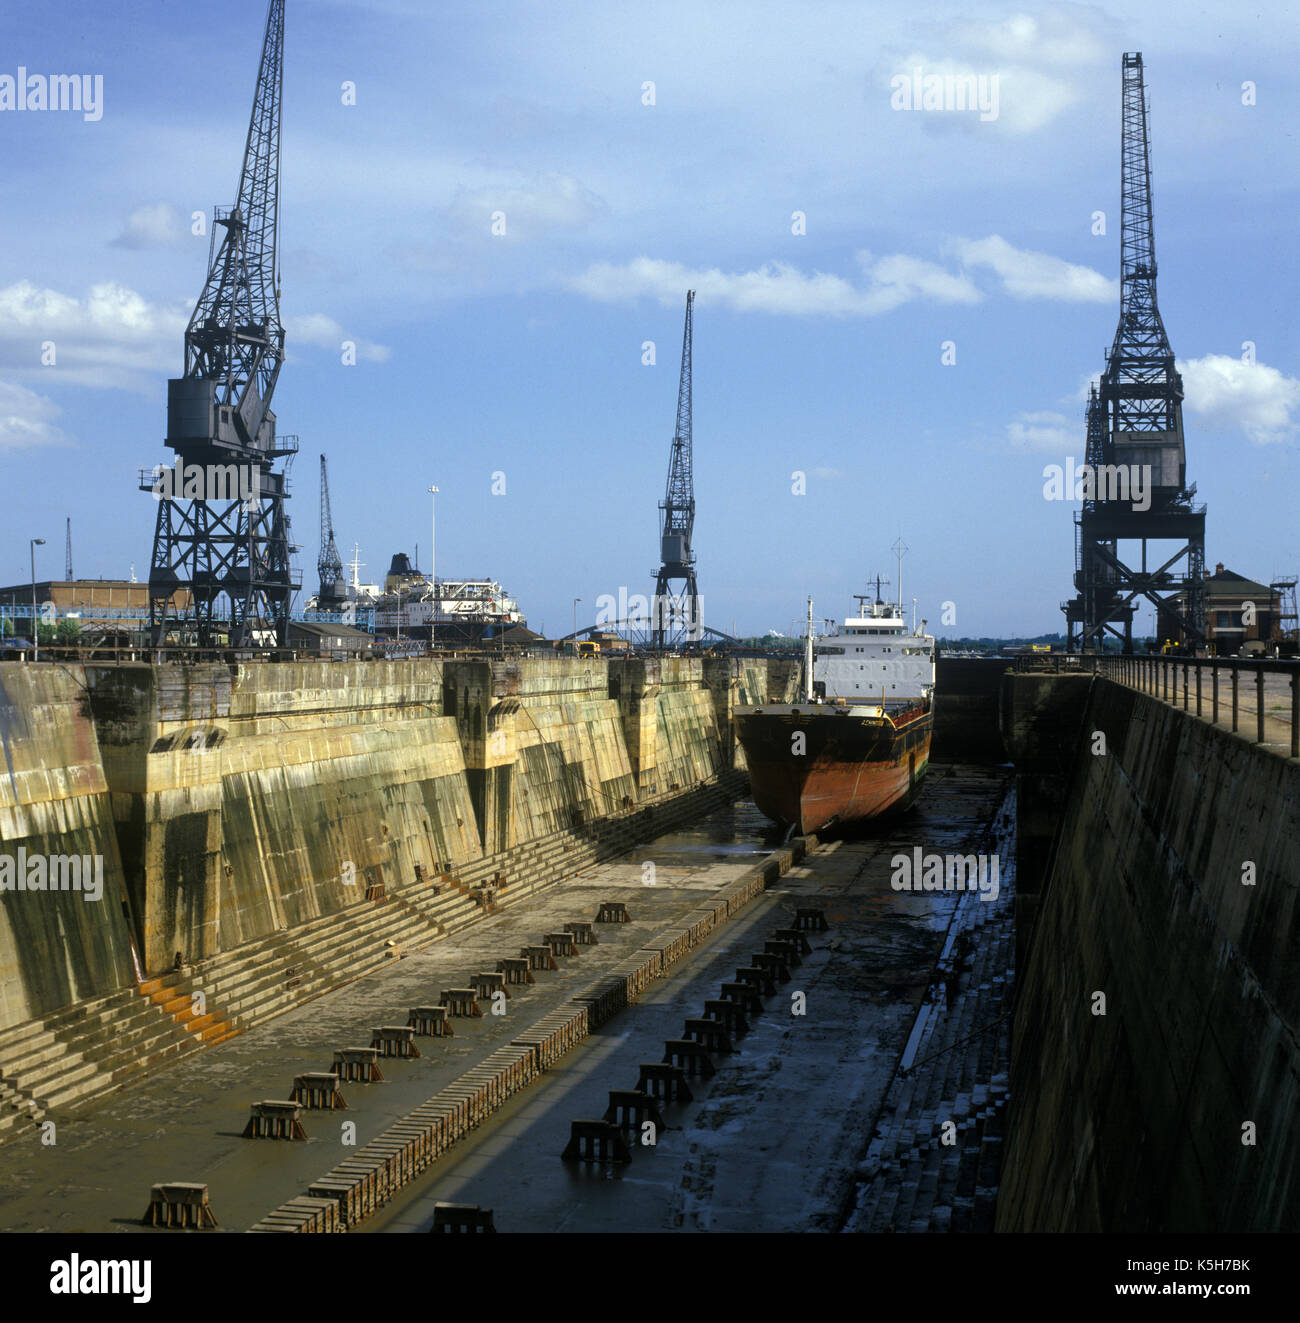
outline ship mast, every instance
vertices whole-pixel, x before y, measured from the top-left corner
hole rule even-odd
[[[814,696],[813,683],[813,600],[810,596],[807,600],[807,630],[805,656],[805,700],[811,704]]]
[[[896,585],[898,594],[898,617],[903,618],[903,587],[902,564],[904,555],[910,548],[902,542],[901,535],[892,548],[897,553],[898,567],[898,576]]]

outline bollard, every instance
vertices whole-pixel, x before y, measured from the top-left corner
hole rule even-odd
[[[415,1030],[417,1034],[424,1036],[455,1036],[448,1018],[448,1008],[444,1005],[432,1007],[415,1007],[408,1014],[408,1025]]]
[[[743,981],[724,982],[720,985],[723,998],[729,1001],[736,1002],[754,1015],[760,1014],[763,1009],[762,1001],[756,988],[750,983]]]
[[[753,953],[751,957],[754,967],[764,970],[774,983],[790,981],[790,974],[784,955],[765,951]]]
[[[331,1072],[311,1072],[295,1076],[289,1098],[310,1109],[347,1110],[348,1106],[338,1086],[338,1076]]]
[[[747,1032],[748,1026],[743,1007],[738,1001],[722,999],[723,1000],[705,1000],[705,1012],[707,1017],[723,1024],[728,1031],[738,1036]]]
[[[721,1020],[710,1018],[687,1018],[684,1023],[684,1033],[687,1038],[692,1038],[701,1043],[709,1052],[731,1053],[734,1049],[726,1026]]]
[[[498,960],[497,965],[498,971],[504,974],[506,982],[510,984],[531,984],[535,982],[529,959],[525,957],[519,958],[506,958]]]
[[[563,1161],[612,1162],[626,1163],[632,1160],[622,1129],[602,1118],[597,1120],[588,1119],[572,1121],[570,1141],[561,1156]]]
[[[434,1221],[429,1233],[495,1233],[493,1210],[475,1205],[441,1202],[436,1202],[434,1208]]]
[[[611,901],[601,901],[595,923],[625,923],[630,921],[630,916],[624,903]]]
[[[307,1134],[300,1120],[300,1104],[288,1100],[259,1101],[250,1105],[250,1118],[241,1136],[247,1138],[267,1138],[297,1140],[307,1140]]]
[[[490,1001],[493,994],[499,991],[509,1000],[510,995],[506,987],[506,978],[502,971],[496,972],[478,972],[472,976],[471,981],[480,997],[486,996]]]
[[[409,1059],[420,1058],[421,1054],[414,1042],[415,1027],[408,1026],[388,1026],[372,1027],[372,1035],[371,1046],[376,1048],[380,1057],[404,1058]]]
[[[440,1004],[447,1007],[449,1016],[464,1018],[481,1017],[482,1011],[477,998],[477,991],[473,988],[458,988],[454,989],[442,989],[440,997]]]
[[[770,995],[775,992],[775,984],[768,971],[756,966],[736,969],[736,981],[747,983],[764,995]]]
[[[793,941],[781,939],[770,939],[765,941],[764,946],[765,952],[782,956],[786,963],[787,969],[802,965],[802,958],[798,948]]]
[[[824,930],[828,927],[823,910],[819,908],[796,908],[795,929]]]
[[[351,1047],[334,1051],[333,1073],[345,1081],[353,1081],[365,1083],[384,1082],[384,1077],[377,1063],[378,1053],[374,1047]]]
[[[660,1131],[667,1129],[655,1099],[641,1089],[633,1090],[610,1090],[608,1107],[604,1119],[624,1130],[634,1129],[639,1131],[642,1125],[648,1120]]]
[[[599,940],[594,931],[592,922],[576,921],[564,924],[565,930],[573,934],[579,945],[593,945],[598,944]]]
[[[521,957],[528,959],[530,970],[554,970],[558,969],[552,949],[548,944],[539,946],[526,946],[521,949]]]
[[[208,1201],[208,1187],[204,1184],[181,1182],[166,1182],[152,1185],[149,1207],[141,1220],[145,1225],[202,1229],[218,1227],[218,1223]]]
[[[687,1082],[686,1073],[681,1066],[660,1062],[640,1063],[637,1090],[647,1092],[658,1101],[669,1102],[676,1101],[690,1103],[694,1096]]]
[[[793,944],[799,954],[810,954],[812,949],[808,940],[802,931],[797,928],[779,928],[775,930],[774,937],[779,940],[787,941]]]
[[[571,932],[544,934],[543,942],[551,946],[554,955],[568,957],[578,956],[576,937]]]
[[[666,1040],[663,1062],[681,1066],[691,1078],[697,1074],[709,1079],[717,1072],[707,1049],[703,1043],[688,1039],[678,1040]]]

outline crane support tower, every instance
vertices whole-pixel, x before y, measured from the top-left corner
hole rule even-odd
[[[1147,102],[1141,53],[1124,53],[1122,62],[1121,259],[1121,306],[1119,322],[1098,387],[1091,392],[1087,410],[1087,470],[1082,507],[1075,515],[1075,598],[1063,604],[1067,620],[1067,647],[1081,651],[1100,650],[1107,635],[1120,640],[1125,652],[1133,651],[1132,622],[1141,598],[1157,609],[1157,632],[1190,649],[1203,643],[1206,634],[1204,560],[1205,506],[1194,504],[1196,486],[1187,484],[1182,416],[1183,386],[1157,304]]]
[[[141,476],[141,487],[152,491],[158,504],[149,586],[151,642],[157,648],[171,632],[200,647],[286,647],[292,595],[300,581],[290,562],[289,522],[285,513],[286,475],[276,462],[297,453],[297,437],[277,435],[272,399],[284,355],[284,333],[280,317],[277,254],[284,0],[270,0],[237,200],[232,208],[214,208],[207,277],[185,335],[184,375],[168,382],[167,446],[176,453],[175,468]],[[182,616],[176,604],[189,599]]]
[[[657,573],[650,634],[653,649],[669,649],[685,642],[698,642],[703,635],[692,539],[695,511],[693,480],[692,385],[693,291],[687,293],[676,421],[665,496],[661,504],[661,563]],[[671,589],[674,582],[682,585],[678,591]]]

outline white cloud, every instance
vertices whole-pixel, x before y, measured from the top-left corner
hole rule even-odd
[[[573,289],[590,298],[605,302],[644,297],[656,298],[664,307],[677,306],[686,288],[694,288],[704,303],[728,307],[736,311],[795,316],[861,317],[881,314],[920,297],[944,303],[976,303],[982,295],[967,278],[920,259],[897,254],[874,261],[866,252],[857,256],[865,275],[865,285],[857,285],[841,276],[822,272],[807,273],[787,263],[775,262],[749,272],[727,273],[715,268],[693,270],[679,263],[643,257],[620,264],[597,262],[570,282]]]
[[[1050,411],[1020,412],[1006,428],[1007,439],[1012,449],[1019,451],[1048,451],[1060,454],[1081,454],[1086,440],[1084,425],[1081,421],[1072,421],[1062,414]]]
[[[481,186],[473,190],[460,190],[447,209],[447,218],[459,229],[468,235],[510,240],[531,240],[557,232],[581,230],[607,210],[605,202],[574,178],[551,171],[526,185]],[[501,236],[493,233],[493,215],[504,212],[505,231]]]
[[[1003,20],[970,20],[954,28],[945,51],[914,52],[892,61],[883,76],[888,83],[900,74],[915,86],[917,70],[924,77],[935,75],[946,80],[974,79],[994,97],[996,122],[1013,134],[1028,134],[1044,129],[1083,96],[1074,75],[1106,59],[1109,48],[1071,13],[1051,12],[1037,15],[1017,14]],[[919,111],[919,118],[926,127],[978,126],[989,121],[967,110]]]
[[[946,246],[965,266],[992,270],[1000,279],[1007,294],[1018,300],[1049,299],[1070,302],[1119,302],[1119,283],[1088,267],[1077,265],[1047,254],[1016,248],[996,234],[979,240],[954,239]]]
[[[53,422],[61,411],[51,400],[17,384],[0,381],[0,450],[28,447],[67,444],[68,438]]]
[[[191,310],[188,303],[165,306],[151,303],[137,292],[112,282],[94,285],[82,299],[24,281],[0,289],[0,367],[29,379],[56,384],[132,390],[154,395],[165,380],[182,371],[184,336]],[[294,340],[339,351],[344,340],[353,339],[361,361],[385,362],[391,353],[387,346],[344,334],[337,322],[321,313],[286,319],[290,348]],[[47,342],[53,343],[54,365],[42,365],[42,347]]]
[[[977,20],[966,23],[959,30],[959,38],[985,50],[999,59],[1009,62],[1021,60],[1070,67],[1096,64],[1108,58],[1108,49],[1092,32],[1078,23],[1068,13],[1048,11],[1037,15],[1018,14],[1004,20],[989,21]]]
[[[355,345],[357,358],[362,361],[386,362],[392,354],[388,346],[345,334],[340,324],[325,314],[313,313],[285,318],[286,348],[291,354],[295,341],[321,347],[341,353],[344,341],[350,341]]]
[[[159,377],[180,370],[188,309],[151,304],[136,292],[111,281],[94,285],[82,299],[22,281],[0,289],[0,365],[12,372],[60,383],[149,391],[155,389]],[[42,347],[47,342],[53,343],[54,365],[42,365]]]
[[[702,300],[743,312],[754,311],[779,315],[847,317],[876,316],[918,299],[947,304],[975,304],[984,297],[968,271],[951,271],[934,262],[900,253],[877,258],[860,251],[856,259],[865,279],[860,283],[827,272],[806,272],[788,263],[774,262],[749,272],[727,273],[716,268],[692,269],[678,263],[643,256],[624,263],[596,262],[570,282],[571,287],[590,298],[607,302],[651,296],[667,307],[680,302],[684,288],[696,288]],[[1118,302],[1118,283],[1089,268],[1043,253],[1016,248],[996,234],[981,240],[953,239],[945,247],[965,268],[992,270],[1006,293],[1017,300],[1048,299],[1070,302]]]
[[[1296,412],[1300,410],[1300,381],[1264,364],[1224,355],[1211,354],[1198,359],[1177,362],[1177,369],[1183,376],[1186,406],[1214,426],[1227,430],[1239,430],[1258,445],[1291,439],[1297,432]]]
[[[186,229],[177,210],[170,203],[160,202],[155,204],[138,207],[130,215],[122,233],[110,242],[114,246],[131,249],[142,249],[173,246],[182,242],[186,235]]]

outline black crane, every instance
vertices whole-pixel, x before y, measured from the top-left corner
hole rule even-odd
[[[284,354],[277,257],[284,0],[270,0],[236,206],[214,209],[207,278],[186,331],[184,376],[169,381],[167,445],[177,456],[170,496],[159,500],[149,587],[152,645],[161,645],[169,627],[192,633],[199,647],[218,646],[223,632],[231,647],[286,646],[292,594],[301,580],[290,564],[285,473],[274,470],[277,459],[297,453],[297,437],[278,435],[271,403]],[[157,478],[146,487],[158,494]]]
[[[1193,647],[1205,639],[1204,531],[1206,506],[1192,504],[1197,488],[1186,484],[1182,410],[1183,388],[1157,302],[1146,88],[1141,53],[1122,55],[1122,161],[1121,306],[1119,322],[1100,383],[1089,399],[1087,459],[1095,483],[1076,516],[1075,583],[1079,596],[1064,604],[1070,649],[1099,649],[1106,634],[1122,640],[1125,651],[1132,651],[1132,622],[1139,597],[1156,606],[1158,631],[1178,634],[1180,643]],[[1120,541],[1140,544],[1140,564],[1134,569],[1121,558]],[[1158,553],[1161,563],[1152,569],[1149,543],[1176,544],[1172,554]],[[1135,500],[1135,478],[1143,491]]]
[[[651,623],[652,646],[661,650],[686,641],[698,641],[702,633],[692,537],[695,512],[692,461],[692,347],[694,290],[687,293],[676,421],[665,496],[659,507],[662,512],[661,535],[661,563],[657,576]],[[669,586],[676,581],[683,585],[675,595]]]
[[[321,548],[317,566],[320,582],[317,604],[321,611],[340,611],[347,602],[346,584],[343,565],[335,540],[328,484],[326,457],[322,452],[320,456],[320,480]]]

